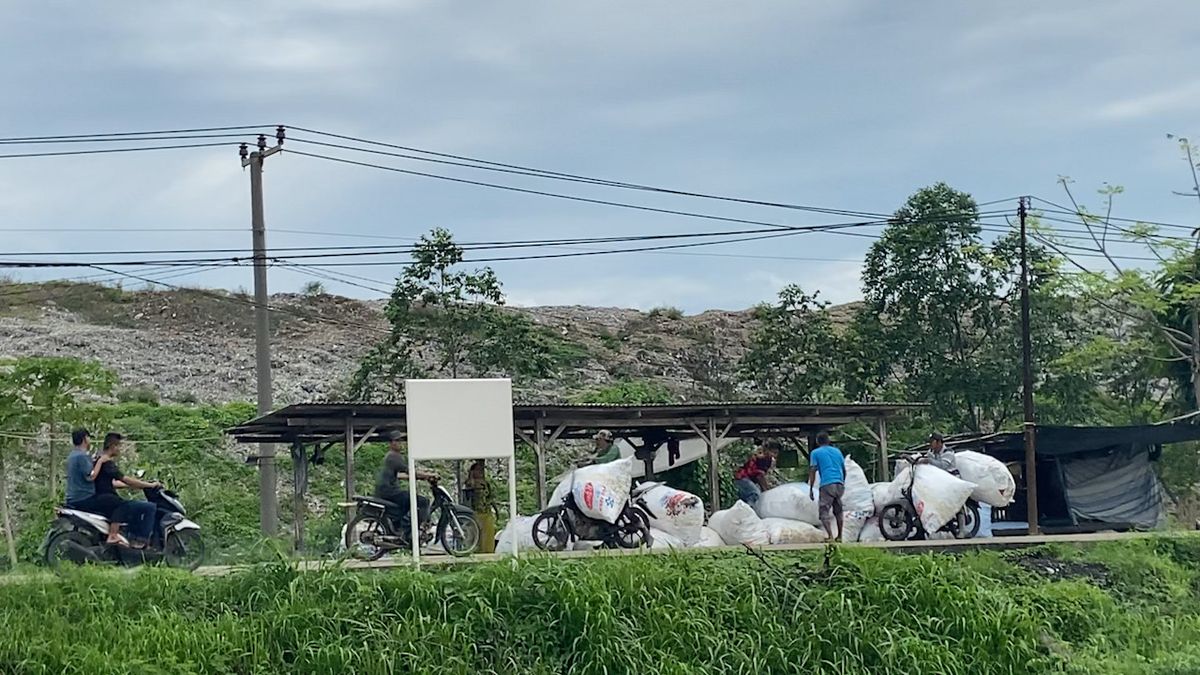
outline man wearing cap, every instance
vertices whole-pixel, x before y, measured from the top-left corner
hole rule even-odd
[[[613,434],[607,430],[600,430],[595,434],[593,438],[595,445],[595,454],[588,463],[591,464],[601,464],[611,462],[620,459],[620,448],[615,444]]]
[[[389,513],[396,521],[409,511],[410,503],[409,492],[400,486],[400,481],[408,482],[408,463],[403,451],[402,441],[403,435],[399,430],[388,433],[388,451],[384,458],[384,465],[378,477],[374,492],[374,497],[396,504],[397,509],[388,508]],[[428,498],[418,495],[417,499],[419,522],[427,521],[430,502]],[[435,474],[418,470],[415,477],[419,480],[428,480],[437,478]]]
[[[946,471],[957,476],[956,459],[954,452],[946,449],[942,433],[934,432],[929,435],[929,450],[921,460],[922,463],[926,463]]]

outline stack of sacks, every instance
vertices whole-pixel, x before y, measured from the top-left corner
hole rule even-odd
[[[845,489],[842,500],[843,512],[843,542],[853,542],[857,541],[867,519],[875,513],[875,507],[874,496],[871,484],[867,480],[864,470],[853,459],[845,458]]]
[[[727,545],[718,533],[710,527],[702,527],[700,539],[695,545],[695,547],[722,547]]]
[[[650,528],[650,543],[649,548],[653,550],[686,548],[688,546],[679,538],[670,533],[658,529]]]
[[[759,516],[765,518],[780,518],[799,521],[814,525],[820,525],[818,506],[818,502],[810,496],[810,488],[808,483],[785,483],[762,493],[755,507]],[[816,496],[815,487],[812,492]]]
[[[733,507],[713,513],[709,520],[708,526],[717,533],[727,545],[735,545],[742,544],[752,546],[762,546],[771,543],[769,537],[767,529],[763,522],[750,506],[739,500]]]
[[[766,529],[770,544],[790,544],[819,543],[824,541],[826,536],[823,530],[805,522],[780,518],[768,517],[761,520]]]
[[[532,526],[537,516],[520,516],[509,522],[502,531],[498,534],[495,548],[495,552],[499,554],[513,554],[516,550],[514,544],[518,545],[521,550],[537,549],[532,536]]]
[[[859,534],[858,542],[874,542],[885,541],[879,526],[878,516],[872,516],[866,520]]]
[[[995,507],[1005,507],[1014,500],[1016,487],[1014,478],[1003,462],[991,456],[971,451],[955,452],[955,464],[961,478],[976,485],[970,497],[977,502]]]
[[[700,541],[704,522],[704,506],[702,500],[696,495],[666,486],[661,485],[646,492],[642,497],[651,513],[650,524],[651,528],[668,534],[679,540],[683,546],[694,546]]]

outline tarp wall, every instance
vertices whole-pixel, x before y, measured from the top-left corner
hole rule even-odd
[[[1072,515],[1081,520],[1093,520],[1112,523],[1129,523],[1141,528],[1149,529],[1159,526],[1165,518],[1165,492],[1155,472],[1146,447],[1142,446],[1098,456],[1061,459],[1067,499]]]

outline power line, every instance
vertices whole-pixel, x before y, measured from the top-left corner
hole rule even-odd
[[[81,138],[99,138],[143,136],[148,135],[185,134],[207,132],[266,129],[274,129],[279,125],[272,124],[268,125],[249,125],[210,127],[184,129],[99,133],[75,134],[44,136],[7,137],[0,138],[0,142],[36,141]]]
[[[110,138],[70,138],[39,140],[14,140],[0,139],[0,145],[33,145],[83,143],[101,143],[120,142],[124,143],[150,141],[167,141],[214,138],[246,138],[255,136],[254,134],[238,133],[226,133],[222,134],[188,134],[169,136],[153,136]]]
[[[155,146],[145,146],[122,148],[112,148],[88,150],[27,153],[11,154],[0,154],[0,159],[27,158],[50,157],[122,153],[192,148],[237,146],[237,144],[226,142],[216,142],[212,143],[203,143]]]

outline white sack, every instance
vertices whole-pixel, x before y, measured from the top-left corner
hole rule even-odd
[[[649,548],[654,550],[683,548],[686,546],[682,540],[670,533],[653,528],[650,529],[651,542]]]
[[[568,474],[557,486],[550,496],[546,507],[551,507],[561,505],[566,497],[570,492],[572,483],[572,474]]]
[[[873,511],[865,510],[857,510],[843,513],[843,531],[842,542],[854,542],[859,541],[860,535],[867,521],[872,515]]]
[[[577,506],[584,515],[614,524],[628,502],[633,475],[633,456],[611,462],[577,469],[573,472],[571,490]]]
[[[824,531],[806,522],[772,517],[768,517],[761,521],[766,528],[770,544],[790,544],[819,543],[824,541],[826,537]]]
[[[817,501],[810,497],[810,487],[805,483],[794,482],[780,485],[762,493],[756,505],[757,512],[760,517],[770,517],[797,520],[814,525],[819,525],[819,513]],[[819,497],[814,487],[813,495]]]
[[[704,521],[704,506],[702,500],[695,495],[663,485],[652,489],[645,493],[643,497],[651,513],[650,526],[672,535],[682,541],[685,546],[695,545],[700,539]]]
[[[713,513],[709,520],[708,526],[717,533],[724,542],[728,545],[746,544],[752,546],[762,546],[770,543],[766,527],[751,507],[739,500],[733,507]]]
[[[961,478],[977,485],[971,497],[978,502],[998,507],[1006,506],[1014,501],[1016,486],[1014,478],[1003,462],[991,456],[972,451],[955,452],[955,464]]]
[[[871,485],[867,479],[864,471],[859,464],[847,456],[845,460],[844,493],[842,498],[843,512],[858,511],[871,511],[875,508]],[[820,475],[818,471],[816,486],[820,485]]]
[[[863,543],[885,541],[879,526],[879,520],[877,516],[872,516],[865,521],[860,533],[858,541]]]
[[[941,469],[927,464],[919,464],[916,468],[916,474],[913,490],[914,505],[927,533],[934,533],[956,516],[974,490],[975,484],[960,479]]]
[[[992,522],[992,506],[982,502],[979,506],[979,514],[980,526],[976,538],[989,538],[993,537]]]
[[[693,546],[702,548],[705,547],[722,547],[727,545],[720,535],[710,527],[705,526],[701,528],[701,535],[699,541]]]
[[[879,515],[887,504],[902,500],[903,496],[901,492],[901,483],[899,483],[900,475],[895,480],[888,482],[879,482],[870,484],[873,496],[874,512]],[[907,475],[904,475],[904,480],[907,481]]]
[[[515,553],[514,540],[522,550],[536,549],[536,545],[532,536],[532,526],[537,516],[518,516],[515,520],[509,521],[497,536],[495,552],[499,554],[511,554]]]

